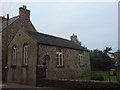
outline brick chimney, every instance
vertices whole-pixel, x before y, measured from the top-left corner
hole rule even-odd
[[[0,16],[0,21],[2,21],[2,22],[8,19],[4,17],[6,16]]]
[[[23,7],[20,7],[19,10],[19,16],[24,19],[27,20],[31,19],[30,18],[30,10],[27,10],[27,7],[23,5]]]
[[[72,36],[70,36],[71,41],[72,40],[73,41],[77,41],[77,37],[78,36],[74,35],[74,32]]]

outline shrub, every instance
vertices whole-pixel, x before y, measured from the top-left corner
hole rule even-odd
[[[98,76],[91,76],[91,80],[97,80],[104,81],[104,77],[100,75]]]

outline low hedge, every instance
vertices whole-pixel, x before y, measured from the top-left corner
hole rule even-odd
[[[104,76],[91,76],[91,80],[97,80],[104,81]]]

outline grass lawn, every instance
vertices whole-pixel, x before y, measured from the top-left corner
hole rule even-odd
[[[109,75],[108,71],[93,71],[95,72],[91,72],[91,74],[92,75],[90,76],[85,76],[75,79],[76,80],[90,80],[91,79],[91,76],[93,76],[103,76],[104,77],[104,81],[109,81]],[[110,81],[117,81],[116,78],[116,76],[110,76]]]

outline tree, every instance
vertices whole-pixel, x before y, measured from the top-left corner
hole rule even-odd
[[[106,48],[106,49],[102,51],[98,49],[92,50],[90,52],[91,68],[93,70],[105,70],[111,68],[115,67],[114,66],[114,62],[110,56],[108,54],[109,51],[113,49],[111,48]]]
[[[112,47],[106,47],[104,50],[105,53],[107,53],[112,50]]]

